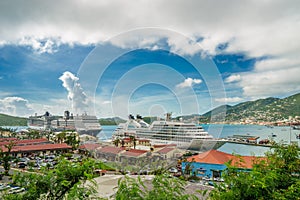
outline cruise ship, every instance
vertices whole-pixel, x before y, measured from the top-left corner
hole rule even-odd
[[[198,151],[204,151],[212,149],[216,149],[226,143],[226,140],[215,139],[215,138],[203,129],[204,128],[193,123],[187,123],[180,121],[171,121],[171,114],[168,113],[165,120],[161,120],[153,121],[150,125],[145,122],[139,114],[136,119],[130,114],[129,119],[126,123],[121,123],[113,133],[112,140],[119,139],[126,137],[134,136],[138,138],[149,139],[152,145],[157,144],[176,144],[178,148],[180,148]]]
[[[66,130],[75,131],[79,133],[80,134],[86,134],[94,136],[98,135],[102,129],[96,116],[87,115],[86,113],[79,115],[73,116],[69,111],[65,111],[63,117],[61,116],[53,116],[48,112],[47,112],[43,115],[39,115],[39,117],[36,113],[35,116],[30,116],[28,119],[27,124],[29,128],[39,130],[62,131]]]

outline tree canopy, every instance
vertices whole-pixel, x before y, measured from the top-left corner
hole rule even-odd
[[[59,163],[53,170],[45,170],[40,173],[18,173],[14,175],[13,180],[13,184],[17,185],[26,189],[26,192],[18,194],[9,194],[2,197],[6,200],[26,200],[43,199],[47,200],[78,199],[85,199],[91,196],[96,193],[96,186],[92,179],[95,164],[93,160],[87,159],[79,163],[76,163],[63,159]],[[89,180],[89,184],[85,183]]]
[[[271,151],[267,153],[267,160],[261,160],[254,164],[253,169],[247,172],[232,166],[228,165],[228,169],[224,179],[225,180],[224,184],[217,185],[215,190],[210,193],[210,198],[214,200],[233,199],[241,200],[246,199],[300,199],[300,148],[296,145],[275,145]]]

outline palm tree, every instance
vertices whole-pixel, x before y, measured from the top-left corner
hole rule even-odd
[[[56,135],[57,143],[61,143],[65,141],[66,139],[66,132],[64,131],[62,132],[61,132]]]
[[[113,141],[113,142],[116,147],[118,147],[119,143],[121,142],[119,138],[118,138]]]
[[[133,142],[134,150],[136,147],[136,140],[135,136],[131,135],[128,137],[130,137],[130,141]]]

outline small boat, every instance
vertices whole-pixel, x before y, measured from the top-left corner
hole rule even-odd
[[[277,137],[277,135],[273,133],[272,134],[271,136],[273,137]]]
[[[300,130],[300,126],[293,126],[293,129],[296,130]]]

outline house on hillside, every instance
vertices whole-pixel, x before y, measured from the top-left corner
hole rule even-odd
[[[211,150],[206,152],[195,155],[188,158],[186,162],[182,162],[182,171],[184,174],[195,175],[199,177],[217,178],[221,177],[223,171],[227,168],[226,163],[231,162],[231,165],[235,166],[244,170],[251,170],[254,163],[259,160],[266,159],[262,157],[248,156],[237,156],[219,151],[215,150]]]

